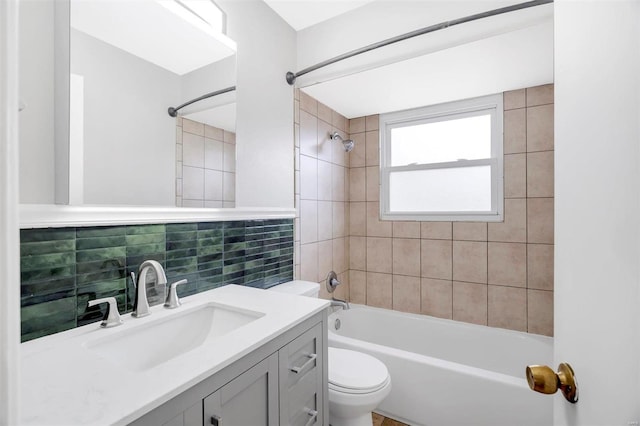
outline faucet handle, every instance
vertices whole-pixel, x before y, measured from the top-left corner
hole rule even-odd
[[[172,283],[169,287],[164,305],[165,308],[172,309],[179,307],[181,304],[177,294],[177,286],[182,285],[188,282],[187,278],[179,281]]]
[[[88,308],[102,303],[108,303],[107,310],[100,325],[103,328],[119,326],[119,325],[123,324],[123,320],[122,320],[118,310],[117,303],[115,297],[108,297],[104,298],[96,299],[88,302]]]

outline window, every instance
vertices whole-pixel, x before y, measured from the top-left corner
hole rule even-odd
[[[381,215],[383,219],[397,220],[496,221],[502,220],[503,163],[502,158],[502,94],[380,115],[381,165]]]

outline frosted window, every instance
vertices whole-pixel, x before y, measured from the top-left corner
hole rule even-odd
[[[390,212],[452,212],[491,211],[491,166],[479,166],[477,167],[466,167],[395,172],[390,173]]]
[[[461,159],[469,160],[491,158],[491,114],[467,117],[392,128],[391,133],[391,166],[401,166],[413,164],[427,164],[457,161]]]

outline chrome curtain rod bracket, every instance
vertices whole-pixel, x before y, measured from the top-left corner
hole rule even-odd
[[[231,87],[208,93],[192,100],[182,104],[177,107],[168,107],[168,114],[172,117],[176,117],[179,110],[185,107],[194,103],[205,99],[236,90],[236,86],[231,86]]]
[[[436,24],[375,43],[369,45],[362,48],[356,49],[306,68],[296,73],[289,71],[286,75],[286,80],[289,85],[293,85],[298,77],[343,60],[383,47],[418,36],[441,30],[457,25],[481,19],[550,3],[555,0],[533,0],[526,2],[504,7]]]

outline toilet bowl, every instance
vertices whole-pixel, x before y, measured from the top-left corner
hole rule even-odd
[[[328,347],[329,420],[330,426],[372,426],[372,411],[381,403],[391,390],[391,379],[384,363],[370,355],[351,350]],[[291,281],[271,288],[270,290],[312,297],[318,297],[319,291],[319,284],[306,281]]]
[[[382,362],[370,355],[355,351],[330,347],[328,347],[329,404],[330,426],[372,426],[372,411],[381,403],[391,390],[391,381],[386,367]]]

